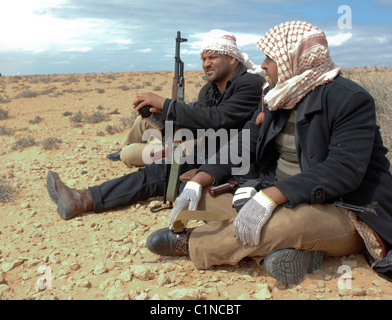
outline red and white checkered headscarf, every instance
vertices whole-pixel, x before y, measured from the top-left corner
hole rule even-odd
[[[302,21],[290,21],[278,25],[268,31],[259,41],[257,45],[267,56],[277,63],[278,73],[278,81],[275,87],[265,95],[264,100],[270,110],[275,110],[280,108],[287,109],[291,109],[310,91],[319,85],[333,81],[336,76],[341,73],[340,69],[332,60],[329,55],[328,43],[324,32],[310,23]]]
[[[237,47],[236,39],[235,35],[226,31],[218,29],[212,29],[208,35],[201,44],[200,49],[200,55],[206,51],[214,51],[220,54],[228,55],[235,58],[246,66],[249,72],[254,73],[258,73],[264,76],[265,72],[260,68],[262,67],[257,66],[251,61],[246,53],[243,53],[239,47]]]

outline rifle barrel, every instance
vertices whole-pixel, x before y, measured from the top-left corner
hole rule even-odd
[[[184,65],[180,57],[180,44],[183,42],[187,42],[187,39],[183,38],[181,38],[181,32],[179,31],[177,31],[176,44],[175,55],[174,60],[175,58],[175,78],[183,78]]]

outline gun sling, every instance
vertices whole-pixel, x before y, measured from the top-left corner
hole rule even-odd
[[[173,231],[176,233],[182,232],[186,226],[189,220],[193,220],[214,221],[219,221],[228,220],[234,218],[238,213],[225,213],[213,212],[198,210],[182,210],[178,215],[177,219],[173,225]]]

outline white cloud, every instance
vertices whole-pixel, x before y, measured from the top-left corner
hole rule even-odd
[[[240,33],[242,34],[236,34],[237,44],[238,47],[252,45],[256,46],[256,44],[260,39],[262,35],[250,34],[244,34]]]
[[[181,54],[188,55],[190,55],[199,54],[200,50],[195,50],[181,49]],[[169,54],[167,55],[165,56],[173,56]]]
[[[136,50],[137,52],[146,53],[152,52],[152,49],[151,48],[148,48],[144,49]]]
[[[114,43],[120,45],[128,45],[132,43],[132,40],[130,39],[113,39],[115,40],[110,40],[106,42],[109,43]]]
[[[110,22],[102,19],[91,19],[87,18],[73,19],[69,20],[55,17],[51,14],[53,9],[64,3],[66,0],[14,0],[0,2],[0,30],[2,30],[0,37],[0,51],[8,51],[13,50],[26,51],[30,51],[38,53],[50,50],[65,51],[87,51],[86,43],[104,42],[114,36],[113,32],[106,32],[109,30],[116,30]],[[115,43],[122,44],[130,44],[130,39],[117,39]]]
[[[237,45],[239,48],[244,47],[249,45],[253,45],[256,46],[256,43],[260,40],[261,36],[260,35],[244,33],[234,33],[235,37],[236,37]],[[188,54],[190,54],[199,53],[199,49],[203,41],[208,37],[209,33],[210,32],[208,32],[204,33],[192,34],[188,37],[193,38],[197,39],[196,40],[190,42],[190,47],[194,50],[189,50]]]
[[[328,45],[331,46],[339,46],[341,45],[352,37],[352,33],[339,33],[333,36],[327,36]]]
[[[61,51],[68,52],[88,52],[92,50],[92,48],[90,47],[72,47],[68,48]]]

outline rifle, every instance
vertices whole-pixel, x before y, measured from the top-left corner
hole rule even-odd
[[[167,182],[167,189],[165,195],[164,201],[167,200],[171,203],[174,202],[177,196],[178,192],[180,169],[180,164],[176,161],[179,161],[181,156],[182,151],[180,148],[181,141],[173,141],[171,151],[171,166],[169,178]],[[187,41],[187,39],[181,38],[181,34],[178,30],[176,39],[175,62],[175,72],[173,80],[172,99],[182,102],[184,101],[184,64],[180,57],[180,44]]]
[[[171,208],[173,203],[177,197],[179,184],[180,166],[177,160],[179,160],[182,152],[179,147],[182,141],[169,141],[170,145],[168,150],[163,150],[158,154],[151,155],[156,159],[171,156],[171,167],[169,177],[166,171],[166,180],[164,193],[163,204],[169,201],[169,206],[165,207],[161,205],[152,208],[150,211],[155,212],[164,209]],[[172,89],[172,99],[183,103],[185,97],[184,84],[184,64],[180,57],[180,44],[187,41],[187,39],[181,38],[181,34],[179,30],[177,32],[175,54],[175,62],[174,75]],[[164,168],[167,172],[167,163]]]
[[[181,34],[178,30],[176,39],[175,60],[175,69],[172,88],[172,99],[178,101],[183,102],[185,97],[184,92],[184,64],[180,57],[180,44],[187,41],[187,39],[181,38]],[[153,114],[148,110],[152,107],[147,105],[139,110],[141,116],[155,128],[161,131],[164,127],[164,124],[161,120],[161,116],[157,114]],[[165,150],[164,150],[158,154],[152,155],[155,159],[159,159],[165,157]]]
[[[187,39],[181,37],[181,32],[177,31],[176,43],[175,54],[174,58],[175,62],[174,74],[172,88],[172,99],[183,103],[185,96],[185,91],[184,64],[180,57],[180,44],[183,42],[187,42]],[[170,150],[165,150],[171,148],[166,148],[158,152],[153,153],[149,154],[154,161],[158,160],[163,159]],[[151,112],[147,115],[150,116]],[[143,108],[138,111],[142,111]],[[149,110],[149,105],[148,108]]]
[[[175,55],[174,60],[175,58],[175,69],[173,81],[172,94],[172,99],[174,99],[178,101],[183,102],[185,97],[184,92],[184,64],[180,57],[180,44],[183,42],[187,42],[187,39],[181,38],[181,34],[180,31],[177,31],[176,44]]]

